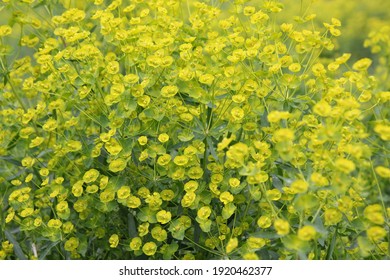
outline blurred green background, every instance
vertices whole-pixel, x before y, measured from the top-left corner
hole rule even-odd
[[[295,15],[315,13],[317,15],[316,22],[319,24],[330,21],[332,17],[340,19],[342,23],[341,31],[342,35],[338,39],[339,43],[338,48],[338,52],[351,52],[355,58],[360,57],[372,57],[371,53],[369,49],[364,47],[364,41],[372,31],[376,31],[386,25],[390,25],[390,0],[280,0],[285,6],[285,14],[293,18]]]

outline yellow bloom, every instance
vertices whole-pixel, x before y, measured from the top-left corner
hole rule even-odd
[[[212,183],[217,184],[218,184],[222,182],[224,178],[222,174],[217,173],[210,176],[212,177],[210,178]]]
[[[9,209],[9,212],[6,217],[5,219],[5,223],[9,223],[10,222],[14,219],[15,215],[15,211],[11,208],[9,208],[13,210],[11,212]]]
[[[329,27],[329,31],[333,36],[337,37],[341,35],[341,31],[340,30],[333,27],[331,27],[330,29]]]
[[[165,230],[160,226],[156,226],[151,230],[151,234],[154,239],[161,242],[166,240],[167,238],[167,231]]]
[[[286,128],[283,128],[276,130],[272,138],[274,142],[281,142],[290,141],[294,140],[294,131],[290,129]]]
[[[139,225],[137,229],[138,229],[138,235],[140,236],[144,236],[148,234],[149,232],[149,225],[151,224],[147,223],[143,223]]]
[[[59,229],[62,225],[62,222],[60,220],[56,219],[50,219],[47,224],[48,227],[53,228]]]
[[[195,192],[197,189],[199,185],[199,183],[197,181],[191,180],[184,184],[184,190],[187,192]]]
[[[368,58],[364,58],[359,60],[353,64],[352,68],[357,71],[363,71],[368,69],[372,63],[372,60]]]
[[[268,20],[269,18],[269,16],[265,13],[261,11],[259,11],[250,16],[250,22],[253,24],[259,24],[264,22]]]
[[[123,186],[118,189],[117,194],[118,199],[127,199],[130,195],[130,187],[128,186]]]
[[[151,55],[146,58],[146,63],[150,66],[154,68],[156,68],[160,66],[161,66],[162,62],[162,59],[159,57],[155,55]]]
[[[168,85],[170,86],[164,86],[161,90],[161,96],[166,97],[164,98],[169,98],[175,96],[178,92],[178,87],[173,85]]]
[[[249,237],[247,240],[247,244],[250,250],[251,249],[255,249],[257,250],[265,246],[266,244],[266,239],[257,237]]]
[[[299,239],[303,240],[304,241],[309,241],[315,238],[316,234],[316,230],[313,226],[307,225],[308,226],[303,226],[303,227],[299,229],[297,234]]]
[[[157,250],[157,245],[153,242],[148,242],[144,244],[142,248],[143,253],[148,256],[151,256],[155,254]]]
[[[378,98],[382,103],[390,101],[390,91],[382,91],[377,94]]]
[[[261,216],[257,221],[257,225],[262,228],[268,228],[272,225],[272,221],[270,217],[266,216]]]
[[[68,208],[68,202],[64,201],[59,202],[56,206],[56,208],[57,212],[61,212],[59,213],[66,211]]]
[[[184,113],[179,115],[180,119],[186,122],[190,122],[194,119],[193,118],[192,114],[188,113]]]
[[[157,159],[157,164],[161,166],[166,166],[171,160],[171,156],[169,154],[165,154],[161,156]]]
[[[31,168],[34,164],[35,163],[35,159],[30,157],[24,157],[26,158],[22,159],[21,164],[22,162],[22,166]]]
[[[79,239],[75,237],[72,237],[70,238],[65,242],[64,247],[65,250],[71,252],[69,251],[73,251],[77,249],[79,245]]]
[[[237,121],[238,121],[242,120],[245,115],[245,113],[243,109],[239,107],[235,107],[231,110],[231,114],[234,120]]]
[[[25,209],[20,212],[20,216],[23,217],[27,217],[33,214],[34,213],[34,209],[32,208],[27,208]]]
[[[81,181],[76,182],[72,187],[72,194],[76,197],[80,197],[82,195],[83,191],[83,181],[79,180]]]
[[[142,239],[139,237],[136,237],[132,238],[129,245],[130,249],[136,251],[136,250],[140,250],[142,245]]]
[[[371,222],[375,224],[382,225],[385,223],[385,219],[383,214],[383,210],[380,204],[374,204],[372,205],[368,205],[364,210],[364,216]]]
[[[197,217],[202,220],[204,220],[208,219],[211,214],[212,211],[210,207],[208,206],[204,206],[200,208],[199,208],[197,212]]]
[[[0,28],[0,37],[4,37],[11,34],[12,32],[12,28],[8,25],[1,25]]]
[[[214,79],[215,79],[213,75],[209,74],[204,74],[199,77],[199,82],[203,84],[205,84],[209,86],[213,83]]]
[[[321,174],[317,172],[313,172],[310,178],[312,182],[318,186],[322,187],[328,185],[329,183],[328,179]]]
[[[110,89],[110,95],[114,96],[116,97],[121,95],[125,90],[125,88],[123,84],[116,83],[112,85]]]
[[[233,161],[236,162],[240,163],[240,165],[242,165],[245,158],[249,153],[249,149],[247,145],[243,143],[239,142],[231,146],[227,152],[226,151],[226,156]]]
[[[52,131],[56,129],[58,125],[56,120],[55,120],[51,118],[46,121],[46,123],[41,127],[46,131]]]
[[[340,64],[336,62],[332,62],[329,64],[328,65],[327,69],[332,72],[334,72],[338,70],[340,65]]]
[[[249,16],[255,13],[256,9],[255,7],[251,6],[247,6],[245,7],[243,12],[245,16]]]
[[[309,184],[305,181],[300,179],[295,181],[291,184],[291,190],[295,193],[303,193],[307,191],[309,186]]]
[[[288,119],[290,117],[290,113],[289,112],[277,111],[272,111],[268,114],[267,118],[270,123],[275,123],[279,122],[282,119]]]
[[[7,256],[6,252],[4,250],[0,250],[0,260],[5,260],[5,259]]]
[[[138,192],[137,192],[140,197],[141,195],[141,197],[146,199],[147,198],[150,196],[150,191],[149,189],[145,187],[140,187],[142,188],[139,188]]]
[[[323,117],[326,117],[330,115],[332,111],[332,107],[325,101],[322,100],[320,101],[314,105],[313,110],[314,113]]]
[[[374,126],[374,131],[379,134],[380,138],[385,141],[389,141],[390,139],[390,126],[388,125],[382,124],[378,124]]]
[[[31,173],[29,173],[26,177],[24,181],[27,183],[31,181],[34,177],[35,176]]]
[[[238,104],[240,104],[244,102],[245,102],[246,98],[246,96],[242,94],[237,94],[232,96],[232,101]]]
[[[347,62],[351,56],[351,53],[345,53],[340,57],[336,58],[336,63],[341,64],[343,64]]]
[[[142,151],[138,159],[140,162],[141,162],[147,159],[149,156],[148,150],[143,150],[145,151]]]
[[[170,201],[175,197],[175,193],[171,190],[170,189],[167,189],[163,190],[160,194],[162,200],[166,201]]]
[[[107,203],[115,199],[115,192],[111,190],[105,189],[104,191],[100,193],[99,197],[101,202],[106,203]]]
[[[274,223],[274,227],[277,232],[278,235],[287,235],[290,231],[290,226],[288,221],[280,219],[276,219]]]
[[[66,145],[69,150],[69,151],[74,152],[81,150],[82,146],[82,143],[79,141],[73,140],[69,140]]]
[[[241,183],[239,179],[235,178],[229,178],[229,183],[230,187],[235,188],[237,188]]]
[[[36,138],[32,139],[29,145],[29,148],[32,148],[37,147],[43,143],[44,142],[44,138],[42,137],[37,136]]]
[[[298,63],[293,63],[291,64],[290,64],[288,68],[290,71],[295,73],[300,71],[301,69],[301,65]]]
[[[370,227],[367,231],[367,237],[374,242],[377,242],[382,239],[386,237],[387,233],[385,229],[382,227],[376,226],[372,226],[374,227]]]
[[[280,27],[283,32],[287,33],[291,32],[291,31],[293,28],[293,24],[289,23],[282,23]]]
[[[244,83],[243,89],[248,92],[254,92],[258,87],[258,83],[255,81],[251,79],[247,80],[246,79],[245,85]]]
[[[14,245],[7,240],[7,241],[2,242],[1,245],[1,246],[6,253],[9,254],[13,253],[14,249]]]
[[[164,224],[165,224],[172,220],[171,219],[172,215],[171,212],[164,210],[160,210],[160,211],[156,213],[156,218],[159,223]]]
[[[112,234],[114,235],[111,235],[109,239],[109,243],[111,248],[116,248],[118,246],[119,242],[119,236],[116,234]]]
[[[187,156],[183,155],[178,155],[180,156],[176,156],[174,159],[174,163],[179,166],[183,166],[187,164],[189,159],[188,158]]]
[[[225,205],[231,202],[233,202],[234,198],[234,197],[230,192],[226,191],[224,192],[222,192],[219,197],[220,201],[224,203]]]
[[[340,158],[335,161],[335,165],[338,170],[344,173],[348,174],[355,170],[356,167],[355,166],[354,162],[353,162],[350,160],[342,158]]]
[[[390,168],[388,168],[383,166],[379,166],[375,168],[376,173],[381,177],[386,178],[390,178]]]
[[[123,149],[120,143],[114,138],[109,138],[111,139],[104,144],[105,148],[111,155],[115,155],[119,154],[122,150]]]
[[[231,238],[226,245],[226,253],[228,254],[232,252],[233,250],[237,248],[238,244],[238,239],[236,238]]]
[[[165,133],[163,133],[158,136],[158,140],[162,143],[164,143],[168,141],[169,139],[169,135]]]
[[[97,185],[90,185],[86,187],[85,190],[87,193],[94,193],[98,192],[99,188]]]
[[[67,234],[71,233],[74,229],[74,225],[70,222],[65,222],[62,226],[64,233]]]
[[[249,175],[247,178],[247,182],[250,184],[258,184],[266,182],[269,178],[269,175],[264,171],[260,171],[253,175]]]
[[[85,199],[81,198],[77,200],[73,205],[74,210],[79,213],[81,213],[85,211],[88,207],[88,201]]]
[[[160,209],[160,207],[162,203],[162,199],[160,198],[160,194],[157,192],[153,192],[153,194],[149,195],[145,200],[146,203],[148,203],[149,209],[152,210],[156,210]]]
[[[194,203],[196,198],[196,194],[193,192],[187,192],[183,197],[181,201],[181,205],[184,207],[191,207],[193,203]]]
[[[141,200],[136,196],[130,196],[127,198],[126,205],[126,206],[133,209],[138,208],[141,204]]]
[[[124,75],[124,80],[126,83],[133,84],[137,83],[139,80],[139,76],[135,74],[129,74],[125,76]]]
[[[246,260],[259,260],[259,259],[258,255],[254,252],[250,253],[246,253],[243,255],[243,259]]]
[[[123,159],[119,158],[112,161],[111,162],[109,165],[109,170],[116,173],[117,172],[119,172],[125,169],[127,164],[127,161]]]
[[[276,189],[267,190],[266,193],[267,196],[270,200],[275,201],[279,200],[281,197],[281,193],[278,189],[274,188]]]
[[[140,136],[138,139],[138,143],[142,146],[146,145],[148,141],[148,138],[145,136]]]
[[[111,74],[115,74],[119,72],[120,65],[119,64],[117,61],[112,61],[108,63],[107,68],[106,68],[108,73]]]
[[[193,79],[194,77],[194,71],[188,68],[182,68],[184,69],[180,69],[179,74],[179,78],[184,81],[189,81]]]
[[[335,225],[341,221],[342,219],[342,213],[338,210],[334,208],[328,208],[330,209],[326,209],[324,213],[325,223],[325,225]]]
[[[204,173],[203,169],[199,166],[193,166],[195,167],[191,167],[188,171],[187,174],[189,178],[194,179],[200,179],[202,178]]]
[[[98,170],[95,169],[91,169],[89,170],[85,173],[83,177],[83,180],[85,183],[89,183],[93,182],[99,177],[100,173]]]

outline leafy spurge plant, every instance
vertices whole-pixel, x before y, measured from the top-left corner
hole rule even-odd
[[[283,5],[275,0],[253,1],[207,1],[151,0],[77,1],[77,7],[68,1],[3,1],[3,10],[12,15],[9,24],[0,26],[1,96],[0,146],[1,242],[0,258],[103,259],[298,259],[381,259],[389,257],[389,149],[390,131],[389,112],[390,88],[383,78],[388,74],[388,44],[385,29],[371,34],[365,43],[376,53],[384,52],[377,75],[372,75],[372,59],[365,58],[349,63],[350,53],[335,55],[341,22],[334,17],[321,28],[314,28],[315,14],[304,14],[294,22],[283,22]]]

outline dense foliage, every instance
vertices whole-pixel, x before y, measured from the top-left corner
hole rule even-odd
[[[0,184],[1,210],[0,259],[146,259],[383,259],[389,257],[390,175],[389,161],[390,137],[389,28],[383,24],[368,35],[364,44],[376,55],[351,61],[351,53],[340,53],[337,38],[341,35],[342,21],[331,17],[319,26],[316,15],[303,8],[294,19],[285,21],[284,3],[272,0],[256,1],[103,0],[81,1],[3,0],[2,12],[9,22],[0,26]]]

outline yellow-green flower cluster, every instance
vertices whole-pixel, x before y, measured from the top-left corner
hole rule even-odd
[[[65,0],[63,6],[45,6],[50,12],[50,17],[28,1],[12,3],[13,21],[23,27],[18,53],[6,52],[17,33],[10,25],[0,25],[0,66],[5,80],[0,84],[0,197],[4,198],[4,210],[0,217],[6,236],[18,232],[8,240],[1,240],[0,259],[37,258],[44,252],[47,258],[99,259],[138,258],[161,259],[262,259],[385,258],[389,256],[389,184],[390,172],[388,155],[390,135],[389,108],[389,87],[372,70],[376,65],[371,57],[350,62],[351,53],[336,55],[332,52],[337,45],[341,22],[333,17],[320,28],[314,26],[315,14],[299,17],[293,22],[278,22],[284,6],[277,0],[256,1],[256,5],[246,1],[163,1],[97,0],[80,2],[75,6]],[[387,41],[384,29],[370,35],[365,43],[378,53]],[[381,62],[379,72],[389,73],[388,65]],[[47,20],[42,22],[31,15],[39,15]]]

